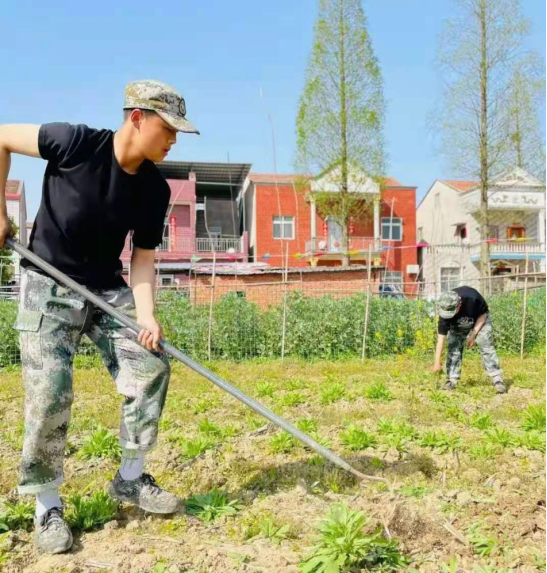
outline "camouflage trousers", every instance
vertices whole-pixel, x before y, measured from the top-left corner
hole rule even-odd
[[[487,374],[493,378],[501,375],[502,372],[499,359],[494,346],[493,326],[489,315],[486,321],[476,337],[475,341],[481,355],[483,366]],[[460,379],[464,346],[469,335],[469,331],[462,332],[454,330],[450,330],[448,334],[447,341],[446,372],[449,380],[457,381]]]
[[[25,391],[24,423],[24,440],[18,493],[37,493],[62,483],[65,448],[73,398],[72,366],[74,356],[83,333],[95,344],[123,399],[119,440],[121,446],[127,449],[148,451],[156,445],[159,419],[164,407],[169,381],[169,364],[164,354],[149,351],[141,346],[120,323],[87,301],[79,294],[48,277],[32,271],[22,273],[19,310],[15,326],[19,332]],[[132,290],[128,286],[109,290],[90,290],[107,302],[132,318],[137,318]]]

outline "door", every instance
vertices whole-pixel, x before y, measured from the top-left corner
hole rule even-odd
[[[525,238],[525,228],[521,226],[516,226],[514,225],[507,228],[507,239],[518,239]]]
[[[328,250],[336,252],[342,250],[342,228],[340,224],[333,220],[329,218],[328,223]]]

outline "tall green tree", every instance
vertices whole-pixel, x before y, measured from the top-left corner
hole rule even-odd
[[[434,129],[440,131],[442,145],[441,150],[457,176],[480,180],[480,210],[479,217],[481,240],[481,253],[480,266],[481,274],[484,278],[490,273],[488,234],[488,189],[491,178],[508,167],[511,153],[518,138],[528,136],[520,130],[514,131],[515,120],[514,107],[511,103],[511,88],[515,63],[524,57],[523,40],[529,32],[529,22],[523,17],[519,0],[455,0],[456,5],[452,15],[445,23],[439,40],[438,63],[442,77],[443,87],[439,113],[435,115]]]
[[[343,251],[348,252],[349,225],[352,218],[356,219],[370,211],[370,193],[365,194],[372,181],[382,185],[385,172],[384,119],[385,109],[381,69],[373,50],[365,16],[360,0],[319,0],[318,16],[315,25],[312,51],[307,70],[304,89],[300,101],[296,123],[297,137],[297,167],[302,172],[315,175],[313,199],[321,216],[332,218],[341,226]],[[344,255],[344,264],[349,264],[349,257]]]
[[[545,104],[545,83],[544,64],[536,54],[529,54],[513,66],[508,91],[509,141],[507,163],[516,165],[540,178],[545,181],[545,140],[540,125],[540,112]]]

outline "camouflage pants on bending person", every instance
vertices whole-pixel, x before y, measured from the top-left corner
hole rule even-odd
[[[475,341],[481,355],[483,366],[487,374],[493,378],[500,376],[502,372],[499,359],[494,346],[493,326],[489,315],[486,321],[476,337]],[[447,378],[452,381],[456,382],[460,379],[464,346],[469,335],[470,331],[460,331],[451,329],[448,334],[447,341],[447,349],[446,364]]]
[[[32,271],[27,271],[22,274],[19,310],[15,327],[19,331],[24,383],[26,392],[24,438],[20,478],[18,486],[18,493],[37,493],[62,483],[64,455],[73,396],[72,375],[73,358],[83,333],[92,340],[98,348],[105,364],[116,384],[118,392],[124,396],[119,441],[123,448],[147,451],[156,445],[159,419],[165,403],[169,380],[169,364],[164,354],[149,351],[141,346],[120,323],[87,301],[73,290],[61,285],[51,278]],[[132,318],[136,317],[134,298],[129,286],[106,290],[90,290],[107,302]]]

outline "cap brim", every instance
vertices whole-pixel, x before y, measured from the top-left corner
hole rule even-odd
[[[200,134],[200,132],[185,119],[180,116],[177,116],[160,111],[156,111],[157,114],[173,128],[180,132]]]
[[[454,317],[457,313],[457,312],[456,308],[454,311],[447,311],[439,310],[439,316],[444,319],[450,319]]]

